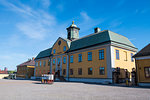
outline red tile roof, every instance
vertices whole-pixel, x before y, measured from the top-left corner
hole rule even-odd
[[[8,72],[6,71],[0,71],[0,74],[8,74]]]

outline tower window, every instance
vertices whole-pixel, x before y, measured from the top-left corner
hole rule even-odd
[[[68,32],[68,39],[72,38],[71,37],[71,32]]]

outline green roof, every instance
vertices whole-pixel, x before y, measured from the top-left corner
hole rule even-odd
[[[38,59],[48,57],[50,57],[52,49],[53,48],[49,48],[49,49],[44,50],[39,53],[35,59],[35,60]]]
[[[82,38],[80,38],[71,42],[70,51],[72,51],[76,50],[81,49],[92,46],[99,44],[103,44],[106,43],[104,44],[108,43],[115,42],[122,45],[132,48],[136,49],[134,45],[128,40],[129,39],[125,37],[116,33],[112,32],[108,30],[105,30],[98,33],[94,33],[89,35]]]

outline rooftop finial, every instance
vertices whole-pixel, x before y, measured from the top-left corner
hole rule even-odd
[[[72,24],[74,24],[74,21],[72,21]]]

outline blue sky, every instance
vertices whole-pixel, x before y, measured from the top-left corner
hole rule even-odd
[[[80,37],[93,33],[94,27],[99,27],[103,30],[110,30],[114,32],[118,33],[127,37],[139,50],[149,43],[150,43],[150,0],[0,0],[0,69],[6,67],[10,70],[16,69],[16,65],[17,65],[25,61],[29,58],[35,57],[40,51],[51,47],[58,37],[62,37],[66,38],[67,34],[66,29],[71,23],[73,19],[76,25],[80,28]]]

